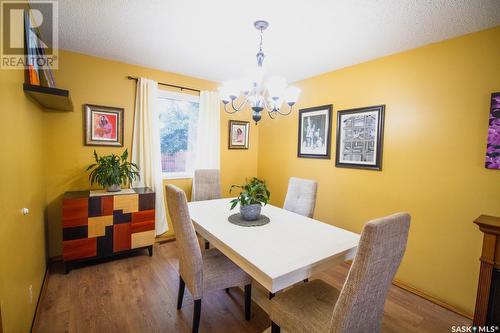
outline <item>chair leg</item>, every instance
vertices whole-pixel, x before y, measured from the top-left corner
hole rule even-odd
[[[279,326],[273,322],[271,322],[271,333],[280,333],[280,329],[281,330]]]
[[[230,292],[230,288],[226,288],[225,290],[228,295]]]
[[[184,293],[185,287],[185,283],[182,278],[183,277],[179,276],[179,284],[178,295],[177,308],[178,310],[181,309],[183,300]]]
[[[245,318],[247,321],[250,320],[251,314],[251,297],[252,285],[250,284],[246,285],[245,286]]]
[[[302,281],[305,283],[306,283],[310,280],[307,278]]]
[[[194,305],[192,333],[198,333],[200,321],[201,313],[201,299],[199,299],[194,301]]]
[[[210,248],[210,244],[206,239],[205,241],[205,250],[208,250]]]

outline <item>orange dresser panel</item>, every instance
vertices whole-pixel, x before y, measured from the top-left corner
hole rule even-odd
[[[113,196],[106,196],[101,198],[101,215],[113,215]]]
[[[122,223],[113,225],[113,252],[118,252],[131,249],[131,228],[130,223]]]
[[[132,214],[132,223],[142,222],[146,222],[155,221],[155,210],[153,209],[154,210],[149,210],[134,212]]]
[[[63,199],[63,211],[62,213],[63,227],[71,227],[78,226],[87,225],[88,215],[88,198],[73,198],[71,199]]]
[[[83,238],[81,239],[77,239],[73,240],[63,241],[63,258],[65,261],[93,257],[97,255],[97,238]]]
[[[131,223],[131,234],[155,229],[155,222],[153,219],[152,221],[140,222]]]

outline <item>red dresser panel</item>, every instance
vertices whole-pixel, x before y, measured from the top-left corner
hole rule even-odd
[[[81,259],[85,258],[94,257],[97,255],[97,238],[84,238],[82,239],[78,239],[66,241],[63,241],[63,259],[66,261]]]

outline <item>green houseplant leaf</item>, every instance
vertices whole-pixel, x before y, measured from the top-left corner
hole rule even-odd
[[[127,149],[119,156],[114,154],[102,156],[99,156],[94,149],[94,157],[95,163],[91,164],[86,171],[90,171],[89,176],[89,180],[92,186],[95,183],[105,187],[116,185],[124,185],[140,178],[139,174],[139,170],[136,164],[128,162],[128,151]]]
[[[234,209],[238,203],[242,206],[257,204],[264,206],[268,203],[270,196],[270,192],[266,186],[265,182],[255,177],[254,177],[244,185],[232,185],[230,188],[230,194],[234,188],[241,189],[240,193],[237,198],[231,200],[230,203],[231,205],[230,210]]]

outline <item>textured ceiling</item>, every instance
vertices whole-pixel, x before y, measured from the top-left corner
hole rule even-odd
[[[265,72],[286,76],[290,82],[350,65],[472,32],[500,25],[500,0],[314,0],[255,0],[251,1],[229,0],[194,1],[190,0],[59,0],[59,44],[61,48],[96,56],[217,81],[240,77],[250,68],[254,66],[258,43],[258,33],[253,27],[253,20],[262,19],[270,21],[270,27],[264,34]]]

